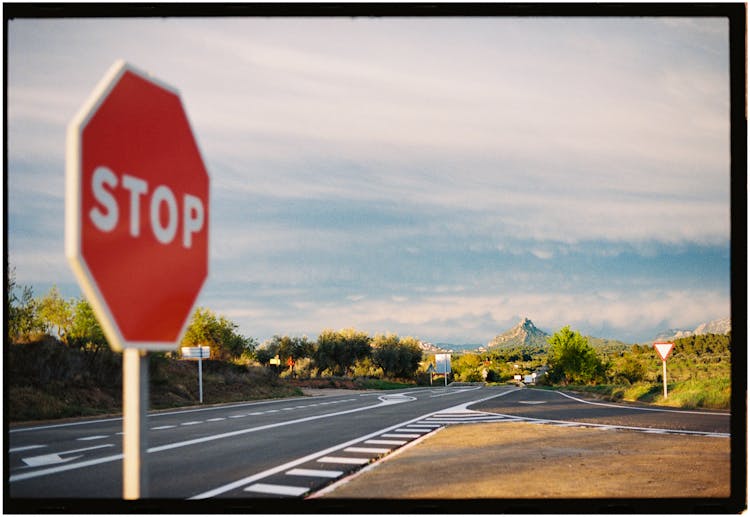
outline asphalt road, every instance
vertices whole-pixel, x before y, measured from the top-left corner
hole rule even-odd
[[[729,414],[720,412],[655,411],[576,400],[554,392],[506,387],[457,386],[361,393],[339,396],[298,398],[153,413],[149,415],[147,467],[149,480],[143,497],[163,499],[266,498],[303,498],[371,462],[445,425],[466,422],[530,420],[543,423],[624,426],[650,432],[729,433]],[[122,498],[122,419],[108,418],[10,429],[6,449],[9,479],[7,487],[11,498],[110,498]]]
[[[707,410],[687,410],[665,407],[647,406],[642,404],[612,403],[593,400],[582,395],[537,389],[524,389],[499,398],[495,398],[472,406],[472,409],[500,414],[531,421],[567,424],[573,423],[623,427],[653,433],[679,431],[687,434],[696,433],[730,434],[730,415],[729,411]]]

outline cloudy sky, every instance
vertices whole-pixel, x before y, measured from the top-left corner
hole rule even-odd
[[[392,332],[434,342],[485,343],[526,316],[548,332],[568,324],[586,334],[645,343],[665,328],[688,328],[730,314],[730,192],[728,20],[720,18],[201,18],[10,20],[7,35],[7,256],[20,284],[29,285],[41,296],[55,283],[66,297],[82,295],[64,255],[65,127],[115,60],[124,59],[179,89],[211,177],[210,275],[198,302],[238,322],[242,333],[263,340],[275,334],[316,336],[324,328],[354,327],[371,333]]]

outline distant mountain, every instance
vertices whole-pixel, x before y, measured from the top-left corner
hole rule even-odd
[[[483,346],[480,344],[461,344],[441,343],[437,343],[436,346],[446,352],[472,352],[476,351],[483,350]]]
[[[520,322],[512,328],[498,335],[487,344],[487,349],[498,349],[522,347],[548,347],[547,338],[549,334],[537,328],[532,321],[527,318],[522,318]]]
[[[436,345],[432,343],[426,342],[420,342],[419,345],[423,352],[432,353],[441,353],[447,351],[439,345],[441,344]]]
[[[695,329],[691,330],[679,329],[670,329],[659,334],[653,339],[656,341],[667,341],[696,335],[709,334],[718,334],[722,335],[731,332],[731,318],[722,318],[698,325]]]

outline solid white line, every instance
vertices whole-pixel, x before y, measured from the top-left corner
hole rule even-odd
[[[366,453],[377,454],[383,454],[387,453],[391,451],[391,449],[385,448],[363,447],[349,447],[345,449],[344,448],[344,452]]]
[[[7,453],[12,453],[41,448],[47,447],[47,445],[31,445],[27,446],[21,446],[9,449]]]
[[[372,440],[367,440],[362,443],[369,444],[392,445],[402,445],[408,443],[408,441],[406,440],[379,440],[376,439]]]
[[[311,489],[308,487],[304,487],[281,485],[256,483],[244,489],[245,491],[263,493],[268,494],[281,495],[300,496]]]
[[[639,407],[623,405],[609,404],[584,400],[555,390],[555,393],[576,401],[586,404],[617,408],[620,409],[626,409],[642,411],[651,411],[676,413],[691,414],[704,415],[725,416],[729,417],[730,413],[717,412],[699,411],[652,408]]]
[[[318,462],[323,463],[349,464],[362,465],[370,462],[372,460],[369,458],[363,458],[341,457],[327,456],[317,460]]]
[[[319,477],[330,478],[334,478],[338,477],[343,474],[343,471],[330,470],[308,469],[293,469],[286,472],[286,475],[299,476]]]
[[[212,435],[150,448],[146,450],[149,454],[198,444],[278,427],[302,423],[314,420],[369,410],[385,405],[379,402],[378,404],[332,413],[318,415],[287,421]],[[46,475],[108,462],[121,460],[123,455],[120,454],[97,459],[74,463],[47,469],[42,469],[27,473],[10,476],[9,482],[38,477]],[[356,443],[354,440],[351,444]]]
[[[72,464],[68,464],[50,468],[38,470],[26,473],[10,475],[9,482],[13,482],[22,480],[61,472],[114,461],[120,460],[123,458],[123,454],[118,454],[112,456],[104,457]]]

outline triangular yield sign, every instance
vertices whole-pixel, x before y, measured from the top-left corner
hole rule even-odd
[[[674,343],[654,343],[654,347],[657,351],[663,361],[665,361],[671,352],[674,346]]]

